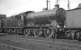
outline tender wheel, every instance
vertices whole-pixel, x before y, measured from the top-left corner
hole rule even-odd
[[[74,40],[75,38],[75,31],[70,30],[65,33],[66,37],[66,38]]]
[[[81,32],[77,32],[76,35],[76,40],[81,41]]]
[[[75,38],[75,32],[71,32],[71,39],[74,40]]]

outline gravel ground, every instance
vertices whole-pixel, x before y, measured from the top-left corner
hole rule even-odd
[[[0,47],[0,50],[11,50],[9,49]]]
[[[25,37],[26,38],[22,38],[22,36],[16,35],[9,35],[5,36],[1,36],[0,38],[0,42],[5,43],[9,45],[13,45],[13,46],[22,48],[30,50],[81,50],[81,42],[69,40],[62,40],[64,39],[60,40],[61,39],[55,40],[44,40],[46,39],[42,40],[39,40],[29,39]],[[2,49],[1,47],[0,50]]]

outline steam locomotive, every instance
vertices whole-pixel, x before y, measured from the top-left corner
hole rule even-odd
[[[0,32],[6,32],[11,34],[12,33],[16,33],[20,35],[21,34],[29,36],[32,36],[36,38],[37,37],[52,38],[52,39],[56,38],[59,39],[57,38],[70,39],[77,40],[81,40],[81,27],[80,29],[81,25],[80,23],[81,19],[81,16],[80,18],[81,14],[81,8],[78,8],[70,10],[64,10],[63,8],[59,8],[59,9],[48,10],[39,12],[35,12],[31,11],[25,12],[9,18],[7,18],[4,20],[2,21],[4,21],[3,28],[0,28],[3,30]]]

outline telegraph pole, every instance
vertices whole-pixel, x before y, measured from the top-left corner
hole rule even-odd
[[[48,0],[47,1],[47,11],[48,9]]]
[[[46,2],[46,7],[47,5],[46,9],[48,10],[50,5],[49,6],[50,1],[48,0]]]
[[[68,0],[68,9],[70,9],[70,0]]]
[[[56,0],[56,4],[58,4],[58,1],[60,0]]]

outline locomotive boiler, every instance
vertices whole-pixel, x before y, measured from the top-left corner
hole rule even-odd
[[[30,13],[32,12],[27,12],[26,16],[25,17],[25,21],[26,19],[27,23],[31,22],[36,24],[37,23],[44,24],[46,22],[47,23],[48,21],[48,25],[49,24],[51,20],[50,21],[50,17],[51,19],[55,19],[56,10],[58,9],[52,9],[54,10],[49,10],[38,12]]]

